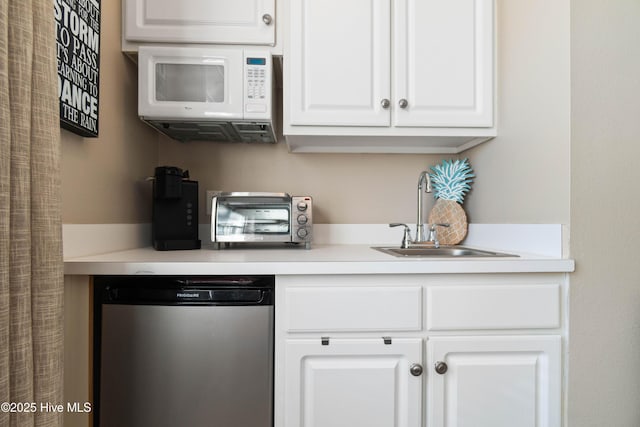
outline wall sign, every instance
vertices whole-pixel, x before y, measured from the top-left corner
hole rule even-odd
[[[56,43],[58,67],[58,92],[60,103],[60,117],[61,127],[83,136],[98,137],[98,130],[100,37],[100,0],[53,0],[57,39]]]

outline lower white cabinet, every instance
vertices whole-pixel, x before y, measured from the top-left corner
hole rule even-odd
[[[563,427],[563,365],[566,361],[566,307],[568,295],[567,277],[563,274],[466,274],[462,275],[365,275],[289,276],[276,278],[276,326],[275,427]]]
[[[469,337],[437,337],[429,339],[427,347],[430,366],[427,396],[427,418],[430,427],[561,427],[561,336],[474,336]]]
[[[384,338],[372,339],[319,339],[286,339],[285,397],[286,409],[284,425],[288,427],[412,427],[421,425],[422,400],[422,339],[392,339],[385,342]]]

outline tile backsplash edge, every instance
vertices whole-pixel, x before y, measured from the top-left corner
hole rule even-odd
[[[558,224],[470,224],[467,238],[462,243],[466,245],[490,248],[503,251],[516,251],[560,258],[567,254],[566,225]],[[151,224],[63,224],[63,247],[65,259],[143,247],[151,246]],[[400,228],[391,228],[386,224],[314,224],[314,244],[399,245],[402,235]],[[204,243],[210,241],[210,224],[201,224],[199,230],[200,238]],[[410,225],[413,233],[415,226]]]

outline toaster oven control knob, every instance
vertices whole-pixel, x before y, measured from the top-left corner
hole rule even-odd
[[[297,232],[297,236],[302,239],[303,239],[308,236],[308,231],[304,228],[300,228]]]
[[[297,220],[298,224],[300,224],[302,225],[307,223],[308,221],[308,219],[306,215],[302,214],[300,215],[298,215]]]
[[[302,201],[300,202],[298,202],[297,207],[298,210],[301,211],[305,211],[308,207],[307,203]]]

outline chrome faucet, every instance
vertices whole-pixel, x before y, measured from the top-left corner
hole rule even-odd
[[[432,193],[432,186],[430,177],[428,171],[422,171],[419,177],[417,191],[417,212],[416,235],[415,240],[412,241],[409,227],[405,224],[401,223],[393,223],[388,225],[391,227],[403,226],[404,228],[403,237],[401,245],[402,248],[408,248],[412,245],[426,244],[431,243],[435,248],[439,248],[440,244],[437,237],[437,231],[436,226],[449,227],[449,224],[441,223],[431,224],[429,227],[429,232],[428,237],[425,238],[425,233],[423,215],[423,193]]]
[[[437,236],[437,227],[448,227],[451,225],[447,223],[437,223],[429,225],[429,231],[428,238],[422,241],[412,240],[409,226],[403,223],[392,223],[388,225],[391,227],[396,227],[400,226],[404,227],[403,237],[401,244],[401,248],[405,249],[423,244],[433,244],[433,247],[437,249],[441,246]]]
[[[425,241],[425,234],[423,216],[423,193],[431,193],[432,191],[431,180],[428,171],[422,171],[419,177],[417,191],[417,214],[416,233],[416,237],[414,243],[419,243]]]

